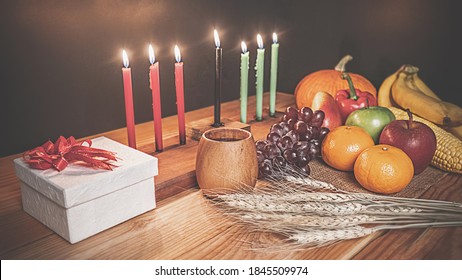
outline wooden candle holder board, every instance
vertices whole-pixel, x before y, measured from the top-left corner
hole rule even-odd
[[[194,140],[199,141],[203,133],[208,130],[215,128],[212,126],[213,122],[213,117],[209,117],[211,118],[206,118],[191,122],[186,125],[186,133],[188,137]],[[246,130],[250,132],[250,125],[236,121],[233,121],[226,118],[221,120],[223,124],[222,128],[223,127],[232,128],[238,128]]]

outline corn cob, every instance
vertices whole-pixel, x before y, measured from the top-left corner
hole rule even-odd
[[[413,117],[415,121],[419,121],[429,126],[434,132],[436,136],[437,142],[437,148],[432,160],[431,164],[436,167],[442,170],[457,173],[462,174],[462,141],[450,133],[439,127],[431,122],[419,117],[415,115]],[[393,107],[389,107],[395,116],[397,120],[408,120],[408,114],[404,111],[400,109]]]

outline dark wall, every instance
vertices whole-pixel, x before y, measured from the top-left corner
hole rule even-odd
[[[278,32],[280,42],[279,91],[292,92],[300,79],[307,74],[316,70],[333,67],[340,57],[348,53],[355,57],[348,70],[366,75],[377,88],[383,79],[404,63],[415,64],[421,68],[421,76],[436,92],[449,101],[461,104],[462,84],[462,51],[460,27],[462,23],[459,1],[416,0],[396,1],[385,0],[379,1],[253,1],[249,0],[217,1],[210,0],[190,1],[155,0],[147,1],[98,0],[92,1],[25,1],[19,0],[0,3],[0,61],[2,70],[0,75],[1,91],[1,142],[0,156],[21,152],[61,135],[81,137],[122,127],[125,123],[121,72],[121,49],[126,48],[129,54],[133,75],[136,123],[152,120],[151,99],[148,83],[148,69],[147,46],[150,41],[154,44],[161,67],[162,108],[164,116],[176,114],[173,68],[173,45],[179,44],[185,64],[185,98],[187,111],[213,104],[214,51],[213,34],[214,26],[219,30],[224,51],[224,101],[239,99],[239,57],[241,40],[246,40],[251,51],[251,65],[255,61],[256,36],[259,31],[264,37],[266,47],[270,46],[272,31]],[[269,89],[268,76],[265,83],[265,90]],[[266,67],[269,73],[269,54]],[[253,84],[254,78],[252,74],[249,85]],[[255,94],[252,86],[249,94]]]

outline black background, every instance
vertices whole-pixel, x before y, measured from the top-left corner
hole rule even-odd
[[[356,1],[254,1],[246,0],[222,1],[204,0],[190,1],[168,0],[134,1],[110,0],[55,1],[51,0],[33,1],[1,1],[0,33],[1,37],[0,51],[1,125],[0,156],[17,153],[41,144],[49,139],[55,140],[59,135],[81,137],[125,126],[121,66],[121,49],[127,49],[133,74],[133,83],[136,123],[152,120],[151,97],[148,85],[148,66],[147,47],[150,42],[154,45],[161,69],[162,112],[164,117],[176,114],[173,68],[174,64],[173,45],[179,44],[185,65],[185,102],[187,111],[213,104],[214,53],[213,28],[219,29],[224,55],[223,101],[239,99],[239,58],[241,40],[246,40],[251,54],[251,68],[255,62],[256,33],[262,33],[267,51],[265,89],[269,89],[269,54],[272,32],[277,32],[280,42],[278,91],[293,92],[299,80],[307,74],[320,69],[332,68],[342,56],[348,53],[354,57],[347,70],[367,76],[377,88],[383,79],[406,62],[421,67],[420,76],[445,100],[461,105],[462,85],[461,4],[457,1],[404,0]],[[254,74],[251,70],[249,85],[254,84]],[[251,85],[249,95],[255,94]]]

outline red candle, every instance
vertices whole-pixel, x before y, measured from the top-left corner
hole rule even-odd
[[[149,59],[151,64],[150,68],[150,84],[152,93],[153,107],[153,115],[155,135],[155,141],[156,151],[160,153],[163,149],[162,131],[162,127],[161,104],[160,91],[159,68],[159,62],[156,62],[155,59],[154,51],[151,45],[149,45]]]
[[[129,146],[136,149],[135,128],[134,111],[133,98],[132,87],[131,70],[129,67],[129,62],[127,54],[124,49],[122,53],[124,66],[122,69],[123,77],[124,91],[125,105],[126,121],[128,137],[128,142]]]
[[[186,144],[185,122],[185,118],[184,113],[185,112],[184,105],[184,91],[183,68],[183,63],[181,60],[181,55],[178,46],[175,46],[174,50],[175,54],[176,63],[175,64],[175,82],[176,92],[177,108],[178,118],[179,132],[180,144],[182,145]]]

